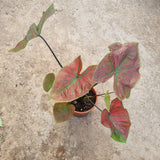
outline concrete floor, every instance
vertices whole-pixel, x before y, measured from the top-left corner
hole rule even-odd
[[[3,142],[0,146],[0,160],[160,160],[160,107],[159,103],[160,89],[160,0],[158,0],[92,0],[68,0],[54,0],[56,13],[48,19],[43,28],[42,34],[51,46],[63,65],[67,65],[79,55],[81,55],[84,69],[89,65],[95,64],[99,63],[103,56],[109,51],[107,46],[114,42],[119,42],[123,43],[130,42],[139,42],[139,48],[141,63],[141,79],[132,91],[129,99],[123,101],[124,106],[128,110],[132,124],[130,130],[129,136],[126,144],[122,144],[114,141],[110,138],[110,130],[101,125],[100,120],[100,112],[96,109],[84,118],[79,118],[73,117],[68,121],[57,125],[53,119],[52,110],[53,103],[48,101],[48,95],[43,91],[42,84],[44,76],[50,72],[58,73],[59,67],[42,40],[38,38],[31,41],[25,49],[17,53],[8,53],[8,50],[15,46],[17,42],[24,37],[29,27],[33,22],[38,23],[42,13],[53,1],[49,0],[0,0],[0,33],[1,37],[0,42],[0,116],[3,121],[3,128],[0,128],[0,134],[3,134]],[[108,90],[113,91],[112,87],[112,79],[107,82],[96,86],[97,93],[102,93]],[[103,110],[104,106],[103,98],[99,98],[98,104]]]

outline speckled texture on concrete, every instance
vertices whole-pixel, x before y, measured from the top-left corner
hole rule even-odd
[[[42,84],[44,76],[49,72],[57,73],[60,68],[44,43],[38,38],[30,41],[26,49],[18,53],[8,53],[8,50],[15,46],[16,43],[23,38],[27,31],[29,26],[34,22],[38,23],[42,13],[53,1],[49,0],[0,0],[0,105],[0,116],[3,120],[3,128],[0,128],[0,133],[3,134],[3,142],[0,147],[0,159],[3,160],[160,160],[160,107],[159,103],[160,89],[160,0],[154,0],[77,0],[79,1],[71,0],[54,0],[56,14],[48,19],[43,28],[42,34],[51,46],[63,65],[66,65],[73,60],[80,54],[83,62],[83,68],[93,64],[97,64],[108,51],[107,46],[114,42],[139,42],[139,48],[141,63],[141,79],[132,91],[129,99],[124,100],[123,104],[128,110],[132,124],[127,143],[123,144],[113,141],[110,137],[110,130],[101,125],[100,120],[100,112],[96,109],[85,118],[78,118],[74,117],[64,123],[56,124],[52,115],[52,109],[53,103],[48,101],[48,95],[42,90]],[[108,89],[112,92],[112,79],[107,82],[96,86],[97,93],[103,93]],[[104,108],[103,98],[99,98],[98,105],[102,108]]]

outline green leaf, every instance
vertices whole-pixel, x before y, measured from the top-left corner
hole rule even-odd
[[[27,34],[24,39],[17,44],[16,47],[8,51],[11,52],[17,52],[25,48],[28,42],[34,38],[38,37],[40,35],[42,28],[42,27],[44,23],[47,19],[49,17],[55,12],[53,3],[47,10],[48,11],[44,12],[42,17],[38,25],[38,26],[34,23],[31,25],[27,33]]]
[[[108,89],[105,95],[104,99],[106,106],[106,107],[109,112],[110,108],[110,98],[109,91]]]
[[[0,120],[0,127],[4,126],[3,125],[1,117]]]
[[[46,75],[43,82],[43,89],[47,92],[50,90],[52,86],[55,79],[55,77],[54,73],[50,73]]]
[[[36,38],[39,34],[37,31],[37,27],[35,23],[33,23],[30,27],[27,33],[27,41],[32,40],[30,39]]]
[[[27,33],[27,34],[24,39],[17,44],[16,47],[8,51],[11,52],[17,52],[25,48],[27,44],[31,39],[36,38],[39,34],[37,31],[37,27],[35,23],[33,23],[30,27]]]
[[[54,105],[53,112],[55,119],[57,123],[63,122],[67,120],[72,117],[73,113],[74,113],[75,109],[74,105],[64,102],[65,103],[57,103]]]
[[[27,39],[27,35],[25,38],[16,45],[16,47],[8,51],[11,52],[17,52],[25,48],[28,42]]]
[[[55,13],[54,5],[52,4],[46,11],[45,13],[44,11],[41,19],[37,27],[37,30],[39,33],[40,34],[44,23],[49,17]]]

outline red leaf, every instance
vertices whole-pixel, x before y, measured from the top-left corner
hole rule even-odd
[[[140,65],[138,51],[138,44],[136,43],[128,43],[123,45],[119,43],[115,43],[108,47],[111,51],[112,49],[111,53],[107,54],[100,63],[97,67],[97,68],[94,75],[93,80],[99,83],[100,82],[104,82],[114,75],[114,88],[115,92],[120,99],[128,98],[130,94],[130,89],[133,88],[140,77],[139,71]]]
[[[130,122],[128,113],[126,109],[124,109],[124,108],[121,101],[117,98],[113,100],[110,107],[110,111],[108,112],[105,108],[103,111],[101,117],[101,123],[105,126],[109,128],[111,128],[111,133],[112,131],[111,137],[115,140],[121,142],[126,142],[128,136],[129,128],[131,124]]]
[[[55,119],[57,123],[66,121],[67,120],[72,116],[75,110],[75,109],[74,105],[66,103],[56,103],[54,106],[53,112],[54,114]]]
[[[95,83],[92,79],[96,66],[89,66],[81,75],[80,72],[82,68],[82,64],[80,56],[74,60],[71,64],[65,67],[61,70],[57,76],[53,85],[52,91],[50,96],[54,101],[63,102],[69,102],[82,96],[86,94],[92,87]]]

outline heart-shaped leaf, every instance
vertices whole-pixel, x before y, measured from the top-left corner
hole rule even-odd
[[[104,99],[106,106],[106,107],[109,112],[110,108],[110,99],[109,90],[108,90],[105,95]]]
[[[56,103],[54,106],[53,111],[55,119],[57,123],[63,122],[67,120],[72,117],[73,113],[74,113],[75,109],[74,105],[67,103]]]
[[[54,9],[54,5],[53,4],[46,10],[48,11],[44,12],[42,17],[38,25],[38,26],[34,23],[31,25],[27,33],[27,34],[24,39],[17,44],[16,47],[8,51],[11,52],[17,52],[25,48],[27,44],[31,39],[35,38],[41,34],[42,27],[47,18],[52,15],[55,11]]]
[[[105,108],[103,111],[101,117],[101,123],[105,126],[109,128],[111,128],[111,137],[115,140],[119,142],[121,142],[125,143],[127,139],[130,125],[131,125],[129,118],[129,116],[127,110],[125,109],[124,108],[121,101],[117,98],[111,102],[110,111],[108,112]]]
[[[50,73],[46,75],[43,82],[43,89],[47,92],[50,90],[52,86],[55,79],[55,77],[54,73]]]
[[[129,97],[131,88],[133,88],[140,77],[139,71],[140,65],[138,51],[138,44],[136,43],[129,43],[123,44],[123,45],[119,43],[116,43],[109,46],[110,50],[112,50],[111,53],[107,54],[100,63],[99,65],[98,65],[93,78],[94,81],[100,83],[100,82],[104,82],[110,78],[114,75],[114,88],[115,92],[120,99],[128,98]]]
[[[52,90],[50,96],[52,100],[59,102],[69,102],[82,96],[86,94],[92,87],[95,83],[92,79],[96,66],[89,66],[81,75],[80,72],[82,68],[82,64],[80,56],[74,60],[71,64],[61,69],[54,82]]]

